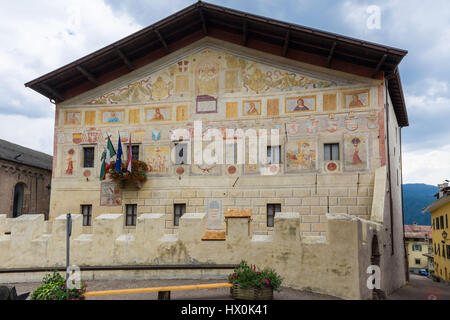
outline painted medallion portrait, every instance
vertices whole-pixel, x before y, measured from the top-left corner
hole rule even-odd
[[[346,92],[343,95],[343,104],[344,108],[354,108],[369,107],[370,105],[370,95],[369,90],[358,90],[360,91]]]
[[[66,111],[65,113],[64,124],[67,125],[80,125],[81,123],[81,112],[79,111]]]
[[[164,106],[166,107],[150,107],[145,109],[145,121],[156,121],[154,122],[163,121],[168,121],[172,120],[172,108],[168,106]]]
[[[116,124],[122,123],[124,122],[125,114],[125,110],[103,110],[105,111],[101,111],[101,122],[104,124],[111,124],[118,123]]]
[[[250,101],[244,101],[243,104],[243,113],[241,113],[245,116],[254,116],[261,115],[261,100],[252,100]]]
[[[316,111],[316,96],[305,96],[301,97],[296,97],[286,98],[286,99],[285,113],[306,112]]]

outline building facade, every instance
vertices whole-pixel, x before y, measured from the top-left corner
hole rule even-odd
[[[413,273],[419,273],[423,269],[428,270],[426,271],[432,270],[432,256],[433,252],[431,239],[432,233],[431,226],[422,226],[415,224],[411,225],[405,225],[405,244],[407,248],[408,255],[408,259],[409,271]]]
[[[4,140],[0,140],[0,213],[5,215],[10,218],[16,218],[23,214],[44,214],[47,220],[49,215],[51,177],[52,169],[52,156],[17,145]]]
[[[405,283],[407,270],[403,233],[401,194],[401,127],[408,125],[397,66],[406,51],[377,45],[355,44],[348,38],[325,33],[306,36],[304,27],[266,19],[263,24],[259,17],[199,2],[160,22],[76,62],[26,84],[56,102],[54,153],[50,218],[55,225],[62,214],[69,212],[82,215],[79,240],[80,250],[87,242],[95,240],[105,222],[115,225],[108,234],[115,237],[110,251],[91,249],[79,258],[79,263],[137,264],[142,263],[237,263],[243,258],[279,269],[289,285],[350,298],[368,298],[372,291],[367,286],[367,266],[374,265],[381,267],[381,289],[389,293]],[[131,142],[133,157],[149,165],[148,179],[139,188],[117,184],[109,179],[99,181],[101,158],[109,136],[117,150],[119,134],[125,153]],[[139,247],[143,237],[159,239],[147,247]],[[152,221],[158,224],[156,234],[143,233]],[[308,51],[300,44],[307,39],[310,43]],[[133,254],[120,250],[128,246]]]
[[[434,255],[434,276],[446,282],[450,282],[450,241],[448,238],[449,228],[448,219],[449,221],[450,203],[450,189],[447,182],[438,185],[439,191],[436,195],[437,200],[432,203],[422,211],[431,213],[432,233],[432,243]]]

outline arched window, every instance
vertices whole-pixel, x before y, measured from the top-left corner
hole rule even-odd
[[[22,183],[17,183],[14,189],[14,194],[13,213],[13,218],[19,217],[23,213],[23,211],[24,189],[25,185]]]

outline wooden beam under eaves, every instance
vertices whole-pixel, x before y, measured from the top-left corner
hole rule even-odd
[[[52,99],[56,98],[61,101],[64,101],[64,97],[55,89],[48,85],[42,82],[41,87],[53,95],[55,97]]]
[[[334,41],[329,53],[327,60],[326,67],[329,68],[331,64],[332,59],[334,55],[334,53],[337,43],[338,42]]]
[[[76,69],[82,74],[91,82],[97,86],[101,85],[100,84],[100,83],[95,76],[84,68],[80,66],[76,66]]]
[[[202,28],[204,35],[207,35],[208,34],[206,22],[202,8],[199,8],[199,13],[202,24]]]
[[[167,52],[170,53],[170,50],[165,40],[161,34],[158,29],[155,29],[155,32],[160,40],[160,41],[165,49],[166,49]]]
[[[284,58],[285,57],[287,53],[289,46],[290,35],[290,31],[288,30],[286,33],[285,39],[284,42],[283,50],[282,54]]]
[[[375,78],[381,67],[384,63],[387,57],[387,54],[384,54],[377,65],[372,75],[372,78]]]
[[[248,25],[247,20],[244,20],[243,27],[243,38],[242,45],[245,46],[247,45],[248,37]]]
[[[125,54],[119,48],[115,51],[117,51],[117,53],[120,57],[130,70],[134,70],[135,68],[134,66]]]

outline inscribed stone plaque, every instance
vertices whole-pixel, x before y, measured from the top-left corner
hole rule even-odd
[[[222,222],[223,218],[222,207],[222,200],[212,199],[208,199],[207,202],[207,229],[217,230],[221,230],[223,229]]]

